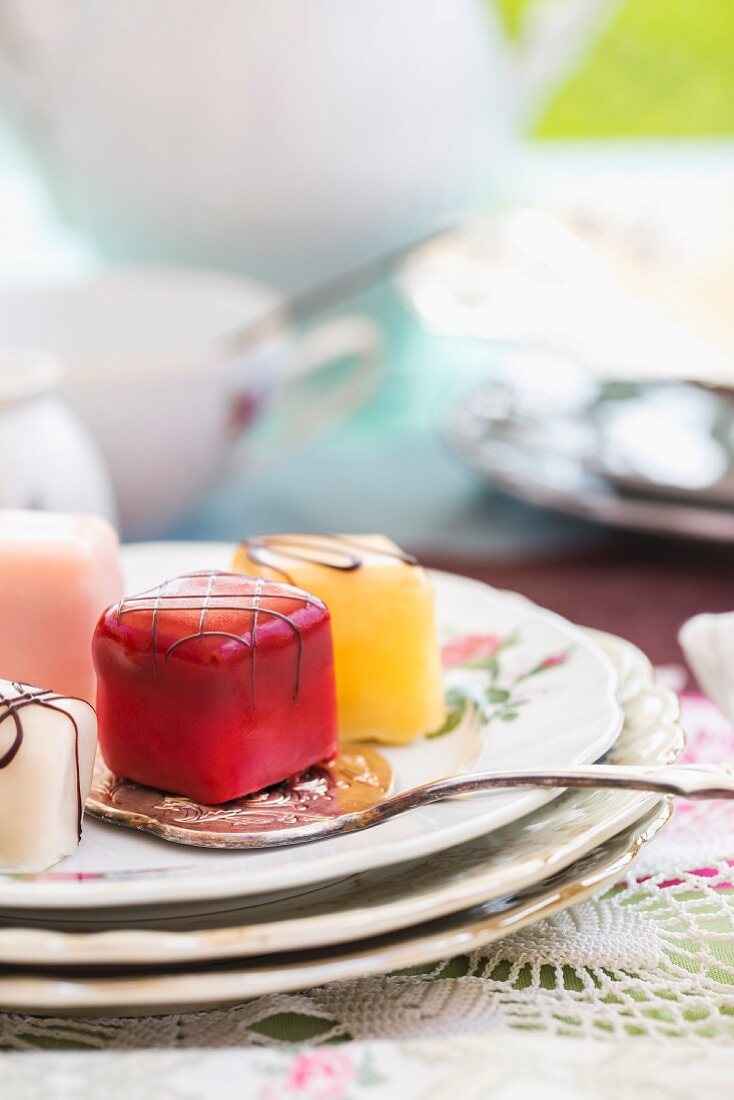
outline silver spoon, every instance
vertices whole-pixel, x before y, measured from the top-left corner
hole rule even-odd
[[[186,806],[202,813],[173,823],[171,817],[153,816],[160,805],[144,814],[131,812],[109,800],[105,805],[92,796],[87,804],[87,813],[115,823],[147,831],[173,842],[216,848],[250,848],[283,847],[370,829],[391,819],[439,802],[459,797],[509,789],[532,789],[603,788],[649,792],[693,799],[734,799],[734,773],[717,766],[696,765],[630,766],[592,764],[568,769],[535,769],[523,771],[481,773],[445,778],[395,794],[367,808],[351,812],[309,812],[307,805],[300,814],[291,803],[286,814],[278,814],[278,806],[239,805],[231,802],[222,807],[202,807],[189,802]],[[264,810],[268,821],[257,820]],[[222,831],[224,820],[229,827]]]
[[[480,773],[443,779],[401,792],[365,810],[344,814],[310,825],[282,831],[275,842],[281,844],[294,843],[363,830],[429,805],[457,797],[510,789],[562,789],[571,788],[631,790],[677,796],[692,800],[715,799],[734,799],[734,774],[720,767],[696,765],[628,766],[594,764],[568,769],[536,769],[524,771]],[[273,835],[269,833],[266,843],[273,844]]]
[[[347,299],[369,289],[386,278],[415,250],[445,235],[453,226],[447,225],[438,226],[393,250],[370,257],[363,262],[334,276],[295,293],[234,333],[228,341],[228,349],[235,354],[257,345],[273,335],[278,335],[287,329],[310,320],[326,310],[339,305]]]

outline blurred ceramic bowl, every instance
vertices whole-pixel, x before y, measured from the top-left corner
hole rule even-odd
[[[709,613],[700,614],[687,621],[680,630],[679,641],[688,662],[702,689],[716,704],[730,721],[734,722],[734,612],[713,614]]]
[[[258,466],[299,443],[303,438],[359,405],[374,385],[379,367],[380,333],[369,321],[355,315],[320,324],[299,338],[287,333],[285,301],[274,289],[252,280],[200,268],[125,268],[74,283],[0,291],[0,347],[44,348],[60,360],[65,370],[61,393],[94,436],[109,466],[124,534],[132,538],[157,533],[191,508],[226,472],[234,457]],[[278,430],[270,432],[265,454],[242,454],[249,431],[286,391],[295,395]],[[245,340],[238,351],[238,338],[253,322],[280,310],[284,321],[253,344]],[[347,357],[352,361],[348,371],[330,369]],[[319,385],[309,388],[304,381],[319,375]]]
[[[80,420],[57,395],[63,372],[60,363],[46,353],[27,348],[19,349],[0,350],[0,508],[85,512],[103,516],[114,524],[117,520],[112,490],[101,454]]]

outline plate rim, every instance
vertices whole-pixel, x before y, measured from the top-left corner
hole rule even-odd
[[[170,878],[149,874],[142,878],[99,879],[40,879],[0,872],[0,908],[46,909],[75,908],[85,909],[182,902],[203,895],[213,899],[241,897],[340,878],[346,875],[423,857],[447,849],[527,815],[558,796],[559,792],[517,790],[489,828],[475,816],[443,830],[411,836],[387,846],[376,843],[361,853],[341,852],[321,867],[296,861],[288,868],[280,868],[278,882],[255,885],[247,880],[243,865],[216,875],[199,866],[189,874]],[[430,571],[431,576],[444,578],[447,583],[489,592],[499,602],[525,604],[541,622],[553,624],[572,640],[576,638],[587,652],[591,651],[607,675],[604,684],[610,719],[606,735],[574,753],[571,763],[591,763],[610,748],[620,734],[624,715],[616,694],[618,678],[612,662],[588,631],[554,612],[541,607],[520,594],[504,592],[478,580],[443,571]],[[231,556],[233,543],[150,542],[123,545],[122,559],[138,554],[169,553],[200,553]],[[320,845],[339,845],[339,837],[316,842]],[[372,830],[376,836],[382,825]],[[72,882],[77,892],[71,896]]]

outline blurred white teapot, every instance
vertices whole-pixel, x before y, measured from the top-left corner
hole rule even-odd
[[[26,121],[66,215],[114,258],[182,260],[236,268],[287,291],[321,280],[368,257],[401,247],[447,221],[486,191],[502,160],[502,136],[512,129],[517,111],[531,109],[577,55],[580,44],[610,8],[610,0],[548,0],[532,5],[534,22],[513,67],[500,24],[487,0],[194,0],[4,0],[0,8],[0,88]]]

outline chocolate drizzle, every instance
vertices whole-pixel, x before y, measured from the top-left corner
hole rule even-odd
[[[345,535],[296,533],[283,535],[254,536],[244,539],[240,544],[246,551],[251,560],[284,578],[290,584],[294,583],[290,575],[283,569],[272,561],[273,557],[290,559],[344,572],[356,571],[364,565],[365,554],[372,554],[399,561],[408,566],[417,566],[419,561],[415,557],[398,550],[388,550],[362,542],[359,538]]]
[[[12,686],[18,695],[9,696],[0,693],[0,724],[9,719],[13,721],[15,728],[15,736],[9,748],[0,758],[0,770],[9,766],[18,754],[24,740],[24,731],[20,711],[26,707],[38,705],[63,715],[70,721],[74,731],[74,744],[77,798],[77,837],[81,839],[83,808],[81,785],[78,724],[74,717],[62,707],[55,705],[55,701],[75,698],[60,695],[49,690],[30,687],[12,681]]]
[[[163,661],[168,661],[175,652],[185,645],[203,638],[216,637],[228,639],[251,650],[251,685],[253,708],[256,704],[256,659],[258,618],[261,614],[282,621],[290,628],[297,642],[297,663],[293,699],[298,702],[300,688],[303,642],[301,630],[291,617],[283,612],[264,605],[262,600],[273,599],[296,602],[302,605],[323,606],[321,601],[298,588],[288,588],[278,582],[255,578],[246,578],[239,574],[216,571],[206,571],[186,574],[136,596],[125,598],[115,606],[118,626],[124,617],[141,612],[151,612],[151,649],[154,673],[158,671],[160,617],[165,613],[173,611],[198,613],[197,629],[171,643],[163,653]],[[206,629],[209,614],[224,611],[250,616],[242,634],[231,631]],[[254,587],[252,592],[217,592],[218,581],[241,584],[247,580]],[[170,592],[171,586],[185,581],[204,582],[203,591]]]

